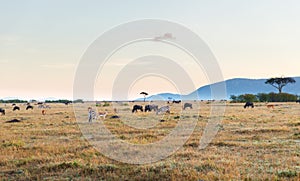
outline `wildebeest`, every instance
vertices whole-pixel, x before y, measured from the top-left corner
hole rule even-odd
[[[177,103],[177,104],[181,103],[181,100],[175,101],[177,100],[173,100],[172,104],[173,103]]]
[[[300,100],[296,100],[296,103],[300,103]]]
[[[143,106],[139,105],[134,105],[132,111],[132,113],[137,112],[139,109],[142,113],[143,111]]]
[[[160,108],[156,111],[156,114],[163,113],[170,113],[170,109],[169,106],[164,106]]]
[[[29,105],[26,107],[26,110],[31,109],[33,110],[33,106]]]
[[[72,101],[67,101],[63,103],[66,105],[68,105],[72,103]]]
[[[5,115],[5,110],[1,108],[0,109],[0,113],[3,115]]]
[[[246,102],[246,105],[245,103],[244,108],[250,107],[254,108],[254,106],[253,102]]]
[[[18,110],[20,110],[20,107],[16,106],[14,106],[13,109],[13,111]]]
[[[157,111],[158,109],[158,105],[151,104],[153,105],[146,105],[145,108],[145,112],[149,111],[150,113],[152,110]]]
[[[184,111],[187,107],[188,108],[192,109],[192,104],[190,103],[185,103],[183,107]]]

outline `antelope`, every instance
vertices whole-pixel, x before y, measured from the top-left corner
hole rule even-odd
[[[105,119],[107,114],[107,111],[103,112],[98,112],[98,117],[103,117],[103,119]]]

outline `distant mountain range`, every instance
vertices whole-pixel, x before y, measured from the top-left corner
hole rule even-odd
[[[223,82],[220,82],[204,86],[199,88],[193,92],[187,95],[174,94],[170,93],[163,93],[155,95],[150,96],[146,98],[147,101],[154,100],[180,100],[178,99],[187,100],[207,100],[214,99],[211,95],[211,87],[215,87],[220,86],[220,85],[225,83],[226,87],[226,97],[223,98],[225,99],[229,99],[231,95],[239,95],[249,93],[249,94],[268,93],[273,92],[277,93],[278,91],[277,89],[272,86],[268,84],[264,84],[267,79],[257,79],[237,78],[233,78],[235,79],[230,79]],[[296,83],[292,84],[289,84],[283,88],[283,92],[293,94],[300,95],[300,77],[292,77],[295,79]],[[143,100],[143,98],[141,98],[137,100]]]
[[[279,91],[269,84],[265,84],[266,79],[257,79],[239,78],[230,79],[225,81],[203,86],[194,91],[187,95],[183,95],[170,93],[162,93],[154,95],[148,96],[145,101],[156,100],[162,100],[166,101],[171,100],[201,100],[222,99],[229,99],[232,94],[237,96],[243,94],[250,93],[248,94],[268,93],[273,92],[277,93]],[[283,92],[293,94],[300,95],[300,77],[293,77],[297,83],[289,84],[283,88]],[[220,98],[212,97],[211,94],[211,88],[220,86],[221,85],[226,85],[226,94]],[[46,98],[36,99],[40,101],[49,100],[59,100],[53,97]],[[1,99],[5,100],[18,99],[22,99],[15,97],[6,97]],[[145,98],[139,98],[135,101],[143,101]]]

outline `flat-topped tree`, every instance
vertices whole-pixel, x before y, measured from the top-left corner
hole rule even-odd
[[[145,103],[146,96],[149,94],[146,92],[143,92],[139,93],[144,95],[144,101]]]
[[[269,84],[276,88],[277,90],[278,88],[279,93],[283,93],[282,92],[283,87],[290,83],[294,83],[296,82],[293,78],[289,77],[277,77],[275,78],[271,78],[266,80],[265,84]]]

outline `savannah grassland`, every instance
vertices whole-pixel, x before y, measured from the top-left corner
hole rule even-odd
[[[181,104],[171,105],[171,114],[165,118],[165,122],[160,122],[161,116],[157,116],[153,113],[141,113],[131,114],[132,103],[124,103],[114,106],[99,106],[98,110],[108,110],[108,115],[104,122],[108,129],[122,140],[132,143],[144,144],[158,141],[164,137],[176,126],[177,122],[192,119],[197,119],[197,125],[192,135],[182,148],[172,155],[156,163],[141,165],[134,165],[117,162],[104,156],[85,140],[80,130],[75,118],[72,105],[67,106],[62,104],[50,104],[52,109],[47,109],[46,115],[42,115],[40,110],[35,105],[34,110],[25,111],[25,106],[21,105],[21,111],[13,112],[10,105],[6,105],[6,116],[0,116],[0,180],[300,180],[300,105],[295,103],[276,103],[274,109],[268,109],[264,103],[257,103],[255,108],[244,109],[243,104],[233,103],[227,103],[226,110],[222,122],[219,126],[219,132],[207,148],[203,150],[198,149],[200,139],[206,124],[210,116],[210,105],[218,103],[199,102],[201,110],[185,110],[180,117]],[[121,119],[142,118],[157,119],[157,124],[152,128],[146,129],[134,129],[124,124]],[[120,119],[113,119],[109,117],[115,115],[114,108],[122,112]],[[4,122],[15,118],[22,121],[18,123],[6,123]],[[98,119],[94,124],[102,120]],[[4,108],[3,103],[0,107]],[[144,121],[148,119],[140,119]]]

